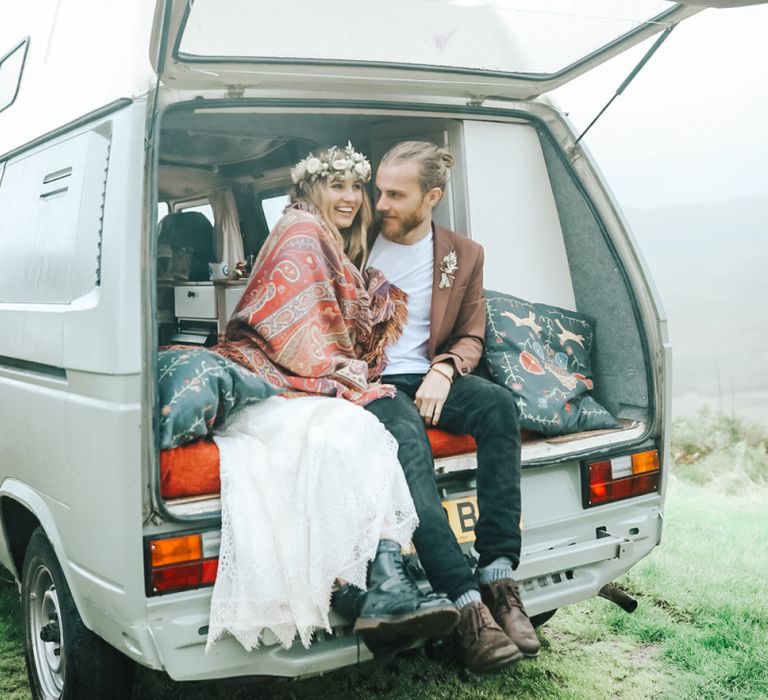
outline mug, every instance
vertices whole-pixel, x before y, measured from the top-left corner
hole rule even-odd
[[[213,281],[228,280],[229,273],[228,264],[225,262],[216,262],[208,264],[209,279]]]

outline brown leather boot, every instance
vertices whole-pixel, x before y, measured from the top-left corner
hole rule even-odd
[[[518,661],[523,658],[523,654],[495,622],[486,606],[479,601],[462,607],[457,632],[464,662],[469,670],[479,674],[488,673],[499,670]]]
[[[480,586],[482,600],[489,609],[494,619],[500,626],[509,638],[514,641],[525,657],[531,658],[538,655],[541,645],[533,627],[521,601],[518,584],[512,579],[502,579]]]

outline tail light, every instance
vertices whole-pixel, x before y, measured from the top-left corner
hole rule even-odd
[[[658,451],[655,449],[598,461],[582,463],[582,482],[583,506],[587,508],[658,491],[660,479],[660,464]]]
[[[213,585],[217,575],[220,534],[217,530],[169,537],[149,538],[145,539],[146,583],[147,595],[154,595],[198,588]]]

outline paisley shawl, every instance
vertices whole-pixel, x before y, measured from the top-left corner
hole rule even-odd
[[[342,251],[337,240],[312,210],[298,204],[288,208],[265,242],[256,261],[253,274],[219,344],[211,349],[251,370],[275,386],[286,389],[284,396],[322,395],[343,398],[362,406],[375,399],[394,395],[394,387],[376,382],[385,367],[384,347],[399,338],[407,317],[407,294],[387,282],[379,271],[370,268],[362,274]]]

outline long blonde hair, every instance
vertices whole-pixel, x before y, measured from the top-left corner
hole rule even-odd
[[[332,205],[327,193],[328,177],[314,182],[303,181],[294,186],[291,192],[291,201],[305,201],[315,206],[320,214],[325,225],[337,239],[344,252],[358,268],[362,268],[367,260],[368,254],[368,233],[371,227],[372,219],[372,208],[367,192],[362,188],[362,202],[351,226],[342,233],[338,229],[332,221]]]

